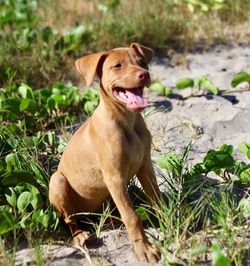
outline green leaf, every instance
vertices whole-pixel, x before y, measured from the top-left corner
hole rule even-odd
[[[66,108],[67,106],[66,96],[64,95],[59,94],[56,94],[51,96],[55,101],[55,104],[56,108]]]
[[[245,165],[243,172],[242,170],[239,177],[241,182],[248,183],[250,183],[250,164],[246,166]]]
[[[212,92],[214,95],[218,95],[220,91],[219,88],[216,87],[211,80],[210,80],[205,76],[203,76],[199,78],[198,83],[198,87],[199,89],[203,88],[207,90],[208,91]]]
[[[59,83],[57,84],[55,85],[54,83],[54,87],[52,89],[52,94],[55,95],[60,95],[61,93],[61,87],[58,86],[58,84],[62,85],[64,84]]]
[[[23,99],[21,100],[20,109],[21,113],[23,111],[29,112],[33,114],[36,112],[37,108],[36,103],[35,101],[28,98]]]
[[[17,207],[19,211],[22,211],[26,209],[29,204],[31,204],[34,210],[38,208],[41,204],[41,197],[39,191],[33,186],[31,186],[30,189],[30,191],[25,191],[21,193],[17,200]]]
[[[36,180],[31,173],[28,172],[23,170],[15,170],[7,172],[0,176],[0,184],[4,186],[14,186],[22,182],[31,184],[36,186],[38,184]]]
[[[24,99],[28,98],[34,100],[34,96],[31,88],[27,85],[23,83],[18,87],[18,91],[19,93],[22,97]]]
[[[222,151],[229,154],[230,155],[232,155],[234,150],[233,146],[232,145],[222,144],[220,148],[220,151]]]
[[[157,92],[161,94],[164,94],[164,91],[165,87],[162,82],[160,82],[156,81],[156,82],[151,83],[150,87],[149,87],[151,91],[153,91]]]
[[[239,151],[246,155],[248,158],[249,160],[250,158],[249,154],[250,148],[250,144],[244,141],[242,141],[238,146]]]
[[[182,170],[182,161],[180,157],[178,155],[174,154],[166,154],[168,155],[161,156],[157,161],[157,163],[160,167],[165,169],[171,172],[173,176],[173,177],[177,177],[181,176]]]
[[[15,208],[17,203],[17,199],[16,194],[13,188],[9,187],[11,188],[8,188],[8,191],[5,195],[7,201],[11,206],[11,207]]]
[[[32,193],[28,191],[24,191],[26,192],[22,192],[18,198],[17,203],[17,207],[19,211],[23,211],[31,202],[32,198]]]
[[[98,90],[94,89],[90,88],[92,89],[89,89],[85,91],[84,92],[82,96],[83,100],[87,101],[98,100],[99,100],[99,94]]]
[[[49,89],[46,88],[42,89],[38,91],[39,95],[40,98],[45,99],[49,98],[52,94],[52,91]]]
[[[182,78],[178,80],[177,80],[176,84],[176,88],[180,90],[183,89],[189,88],[193,88],[194,86],[194,80],[190,78],[186,77],[187,78]]]
[[[14,217],[10,212],[6,211],[1,211],[0,214],[0,235],[2,235],[8,232],[16,229],[17,227],[18,229],[18,222],[17,218]]]
[[[172,96],[173,92],[173,90],[169,87],[165,87],[164,90],[164,95],[168,97]]]
[[[53,97],[49,97],[47,100],[46,105],[50,110],[54,110],[56,106],[56,102],[54,98]]]
[[[212,265],[215,266],[231,266],[231,264],[228,258],[222,253],[220,248],[219,245],[216,244],[212,246]]]
[[[136,211],[137,215],[141,218],[142,221],[145,221],[149,219],[149,216],[145,209],[141,207],[137,208]]]
[[[250,74],[246,72],[242,71],[243,72],[240,72],[235,75],[234,76],[231,82],[232,87],[236,87],[238,85],[243,82],[249,82],[250,84]]]
[[[241,199],[238,206],[242,212],[244,217],[247,218],[249,218],[250,216],[250,201],[249,197],[248,199],[246,198],[242,198],[244,199]]]
[[[232,156],[229,154],[223,151],[210,151],[205,157],[203,161],[203,163],[208,171],[210,171],[218,169],[229,169],[233,167],[235,162]]]
[[[159,93],[168,97],[172,95],[173,94],[173,90],[170,88],[166,86],[161,82],[157,81],[156,81],[152,83],[151,83],[150,87],[149,87],[151,91],[154,91]]]
[[[6,110],[15,114],[19,114],[20,112],[19,108],[20,104],[20,100],[16,99],[8,98],[10,99],[2,100],[0,103],[0,105],[1,109]]]
[[[96,108],[98,104],[98,102],[96,101],[87,101],[84,105],[84,109],[85,113],[89,116],[93,113]]]
[[[19,159],[17,153],[10,153],[5,157],[5,161],[7,166],[6,165],[6,170],[9,171],[18,167],[19,165]]]

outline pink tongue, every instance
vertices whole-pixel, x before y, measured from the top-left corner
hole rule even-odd
[[[130,90],[125,90],[126,99],[126,103],[128,107],[134,109],[143,107],[143,108],[147,106],[148,103],[146,99],[144,99],[142,95],[140,90],[138,89],[132,89]]]

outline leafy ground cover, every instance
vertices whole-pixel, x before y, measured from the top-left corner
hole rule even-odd
[[[209,44],[232,41],[237,38],[237,42],[249,42],[249,16],[250,4],[248,0],[239,1],[210,0],[204,1],[196,0],[152,1],[146,0],[126,1],[112,0],[100,1],[96,0],[92,1],[70,0],[62,2],[58,0],[53,1],[25,0],[5,0],[0,3],[1,18],[0,23],[0,84],[9,84],[13,82],[25,82],[35,88],[49,86],[58,81],[64,82],[69,80],[78,81],[73,68],[72,69],[74,59],[86,53],[108,49],[119,46],[123,46],[136,41],[151,47],[165,55],[167,49],[194,49],[198,47],[206,48]]]
[[[215,42],[226,42],[230,39],[236,26],[240,25],[243,33],[249,23],[249,1],[225,1],[221,0],[203,1],[196,0],[154,1],[124,1],[63,1],[45,1],[5,0],[0,3],[0,249],[0,264],[11,265],[15,263],[15,254],[24,242],[35,250],[35,264],[43,265],[42,243],[53,243],[59,239],[69,243],[69,237],[48,201],[48,184],[50,176],[55,170],[68,139],[77,126],[92,114],[99,101],[98,91],[94,88],[81,92],[75,84],[80,83],[74,73],[74,59],[85,53],[123,45],[135,41],[148,45],[164,54],[168,48],[182,49],[199,44],[206,34],[205,46]],[[206,154],[198,161],[190,165],[188,159],[193,145],[192,141],[182,152],[171,152],[158,157],[155,165],[163,194],[162,206],[150,208],[142,200],[141,191],[131,183],[129,190],[137,209],[136,210],[146,224],[156,229],[157,233],[154,241],[163,254],[162,264],[194,265],[198,263],[212,261],[212,265],[244,265],[249,255],[249,222],[250,214],[249,193],[250,171],[250,143],[243,140],[237,148],[225,142],[218,150],[207,146]],[[210,77],[203,75],[197,78],[182,77],[176,81],[174,87],[167,86],[159,80],[152,83],[150,90],[158,93],[169,99],[176,97],[174,90],[182,91],[191,89],[191,93],[185,97],[179,97],[183,101],[195,97],[226,94],[213,81]],[[114,214],[107,208],[92,227],[98,237],[105,227],[105,222]],[[243,82],[249,86],[250,79],[247,68],[231,77],[231,86],[237,90],[237,86]],[[245,156],[243,161],[237,159],[234,152],[240,152]],[[211,174],[223,181],[217,182],[206,177]],[[232,26],[232,34],[227,34],[228,25]],[[84,251],[87,258],[91,261],[89,254]]]

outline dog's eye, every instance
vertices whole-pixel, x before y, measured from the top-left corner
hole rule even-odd
[[[121,65],[123,64],[119,63],[115,65],[114,64],[114,68],[121,68],[123,66]]]
[[[146,69],[148,69],[148,66],[144,60],[140,60],[139,63],[140,66]]]

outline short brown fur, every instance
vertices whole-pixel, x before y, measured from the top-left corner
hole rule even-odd
[[[153,263],[160,259],[160,254],[146,239],[141,220],[135,212],[127,191],[127,184],[133,177],[137,176],[150,202],[160,197],[160,193],[154,173],[150,157],[151,145],[151,136],[139,111],[143,109],[131,110],[123,103],[117,100],[113,93],[114,87],[130,88],[143,87],[149,84],[150,78],[147,66],[153,56],[153,51],[149,48],[134,43],[128,48],[118,48],[108,51],[82,57],[76,61],[76,68],[86,81],[87,85],[91,84],[96,74],[100,80],[100,104],[89,119],[74,133],[63,154],[57,170],[51,177],[49,188],[49,199],[59,214],[69,226],[76,243],[82,245],[89,236],[89,232],[83,231],[78,226],[76,217],[70,215],[80,212],[93,212],[100,211],[105,200],[111,195],[121,215],[136,254],[139,259]]]

